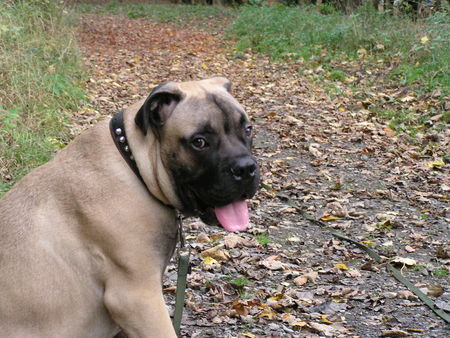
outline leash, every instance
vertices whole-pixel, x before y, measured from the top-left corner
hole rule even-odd
[[[187,276],[190,272],[190,248],[185,246],[185,240],[182,228],[182,219],[181,214],[177,211],[177,216],[178,234],[180,246],[178,252],[178,270],[177,279],[176,296],[175,309],[172,323],[176,333],[179,337],[182,317],[185,301],[185,292],[187,281]]]
[[[403,276],[401,272],[392,265],[391,263],[387,262],[386,265],[387,270],[401,283],[414,294],[437,315],[442,319],[449,324],[450,322],[450,316],[443,310],[437,307],[435,303],[430,298]],[[383,263],[383,258],[376,252],[372,249],[346,236],[335,230],[328,229],[333,236],[350,243],[365,251],[372,259],[379,263]],[[327,225],[323,222],[314,218],[302,209],[295,203],[291,200],[288,200],[288,205],[295,209],[305,218],[311,222],[317,224],[323,228],[327,228]]]
[[[175,310],[173,320],[173,326],[177,335],[179,335],[184,305],[184,299],[187,280],[187,276],[190,271],[190,249],[185,246],[185,240],[182,228],[182,217],[180,212],[176,210],[177,215],[176,220],[178,231],[178,238],[180,245],[178,252],[178,267]],[[144,185],[148,189],[139,171],[127,140],[123,119],[123,111],[118,111],[112,118],[110,122],[110,129],[111,135],[116,146],[122,156],[131,169]]]

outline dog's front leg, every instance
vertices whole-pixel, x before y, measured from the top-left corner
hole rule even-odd
[[[115,283],[106,287],[104,299],[105,305],[115,322],[119,325],[129,338],[143,338],[147,337],[158,338],[165,338],[176,337],[169,315],[167,311],[160,283],[154,281],[149,283],[144,288],[141,284],[138,288],[131,280],[130,282]]]

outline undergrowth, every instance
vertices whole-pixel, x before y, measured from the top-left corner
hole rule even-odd
[[[230,7],[197,5],[187,5],[165,4],[161,5],[149,3],[125,3],[117,1],[111,1],[104,5],[80,4],[76,6],[78,10],[82,12],[97,13],[101,14],[106,13],[124,15],[130,18],[150,18],[162,22],[168,22],[181,25],[188,24],[193,24],[198,28],[206,27],[211,28],[210,21],[220,21],[230,19],[236,15],[236,10]]]
[[[10,184],[18,179],[33,168],[47,161],[57,149],[65,144],[69,137],[66,112],[77,107],[78,103],[86,97],[82,82],[84,75],[74,39],[72,22],[56,0],[16,0],[0,2],[0,172],[0,195],[9,188]]]
[[[437,13],[426,19],[415,21],[405,16],[393,16],[386,12],[380,12],[369,6],[361,6],[350,16],[332,10],[329,14],[322,14],[314,7],[289,7],[277,4],[272,6],[245,6],[240,10],[240,14],[229,28],[228,35],[236,40],[238,49],[243,50],[250,48],[256,51],[267,54],[278,60],[286,56],[326,62],[333,58],[349,59],[361,57],[361,53],[375,62],[380,58],[392,60],[393,69],[390,76],[401,85],[421,84],[427,90],[441,87],[444,96],[449,94],[450,26],[448,13]]]

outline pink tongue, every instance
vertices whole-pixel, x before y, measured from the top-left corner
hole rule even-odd
[[[222,207],[215,207],[215,213],[216,217],[223,227],[228,231],[233,232],[246,230],[248,226],[249,222],[249,218],[247,205],[246,201],[238,201]]]

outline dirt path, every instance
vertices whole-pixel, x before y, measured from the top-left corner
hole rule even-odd
[[[408,139],[393,136],[391,130],[375,123],[369,113],[352,113],[339,98],[332,100],[316,85],[298,74],[296,64],[280,65],[254,54],[235,55],[219,36],[139,19],[84,15],[78,40],[91,73],[90,90],[92,103],[74,115],[74,132],[148,94],[161,81],[199,79],[221,74],[233,81],[234,94],[246,108],[256,126],[255,150],[261,164],[264,187],[252,202],[254,227],[247,233],[230,236],[219,228],[205,227],[194,220],[186,222],[188,240],[194,251],[193,271],[189,278],[186,309],[181,334],[188,337],[280,336],[284,337],[355,336],[369,337],[414,335],[428,337],[447,337],[450,333],[449,327],[392,277],[382,265],[372,264],[365,252],[334,239],[327,230],[310,223],[287,204],[288,199],[295,201],[310,214],[373,248],[386,257],[396,256],[416,260],[413,265],[402,269],[404,276],[429,293],[439,306],[450,312],[450,288],[448,274],[450,266],[449,222],[450,218],[448,166],[434,161],[433,154],[424,154],[421,147],[408,144]],[[165,282],[168,303],[172,305],[176,273],[172,267]],[[207,265],[199,253],[221,244],[225,246],[210,254],[219,262]],[[437,145],[448,146],[442,138]]]

